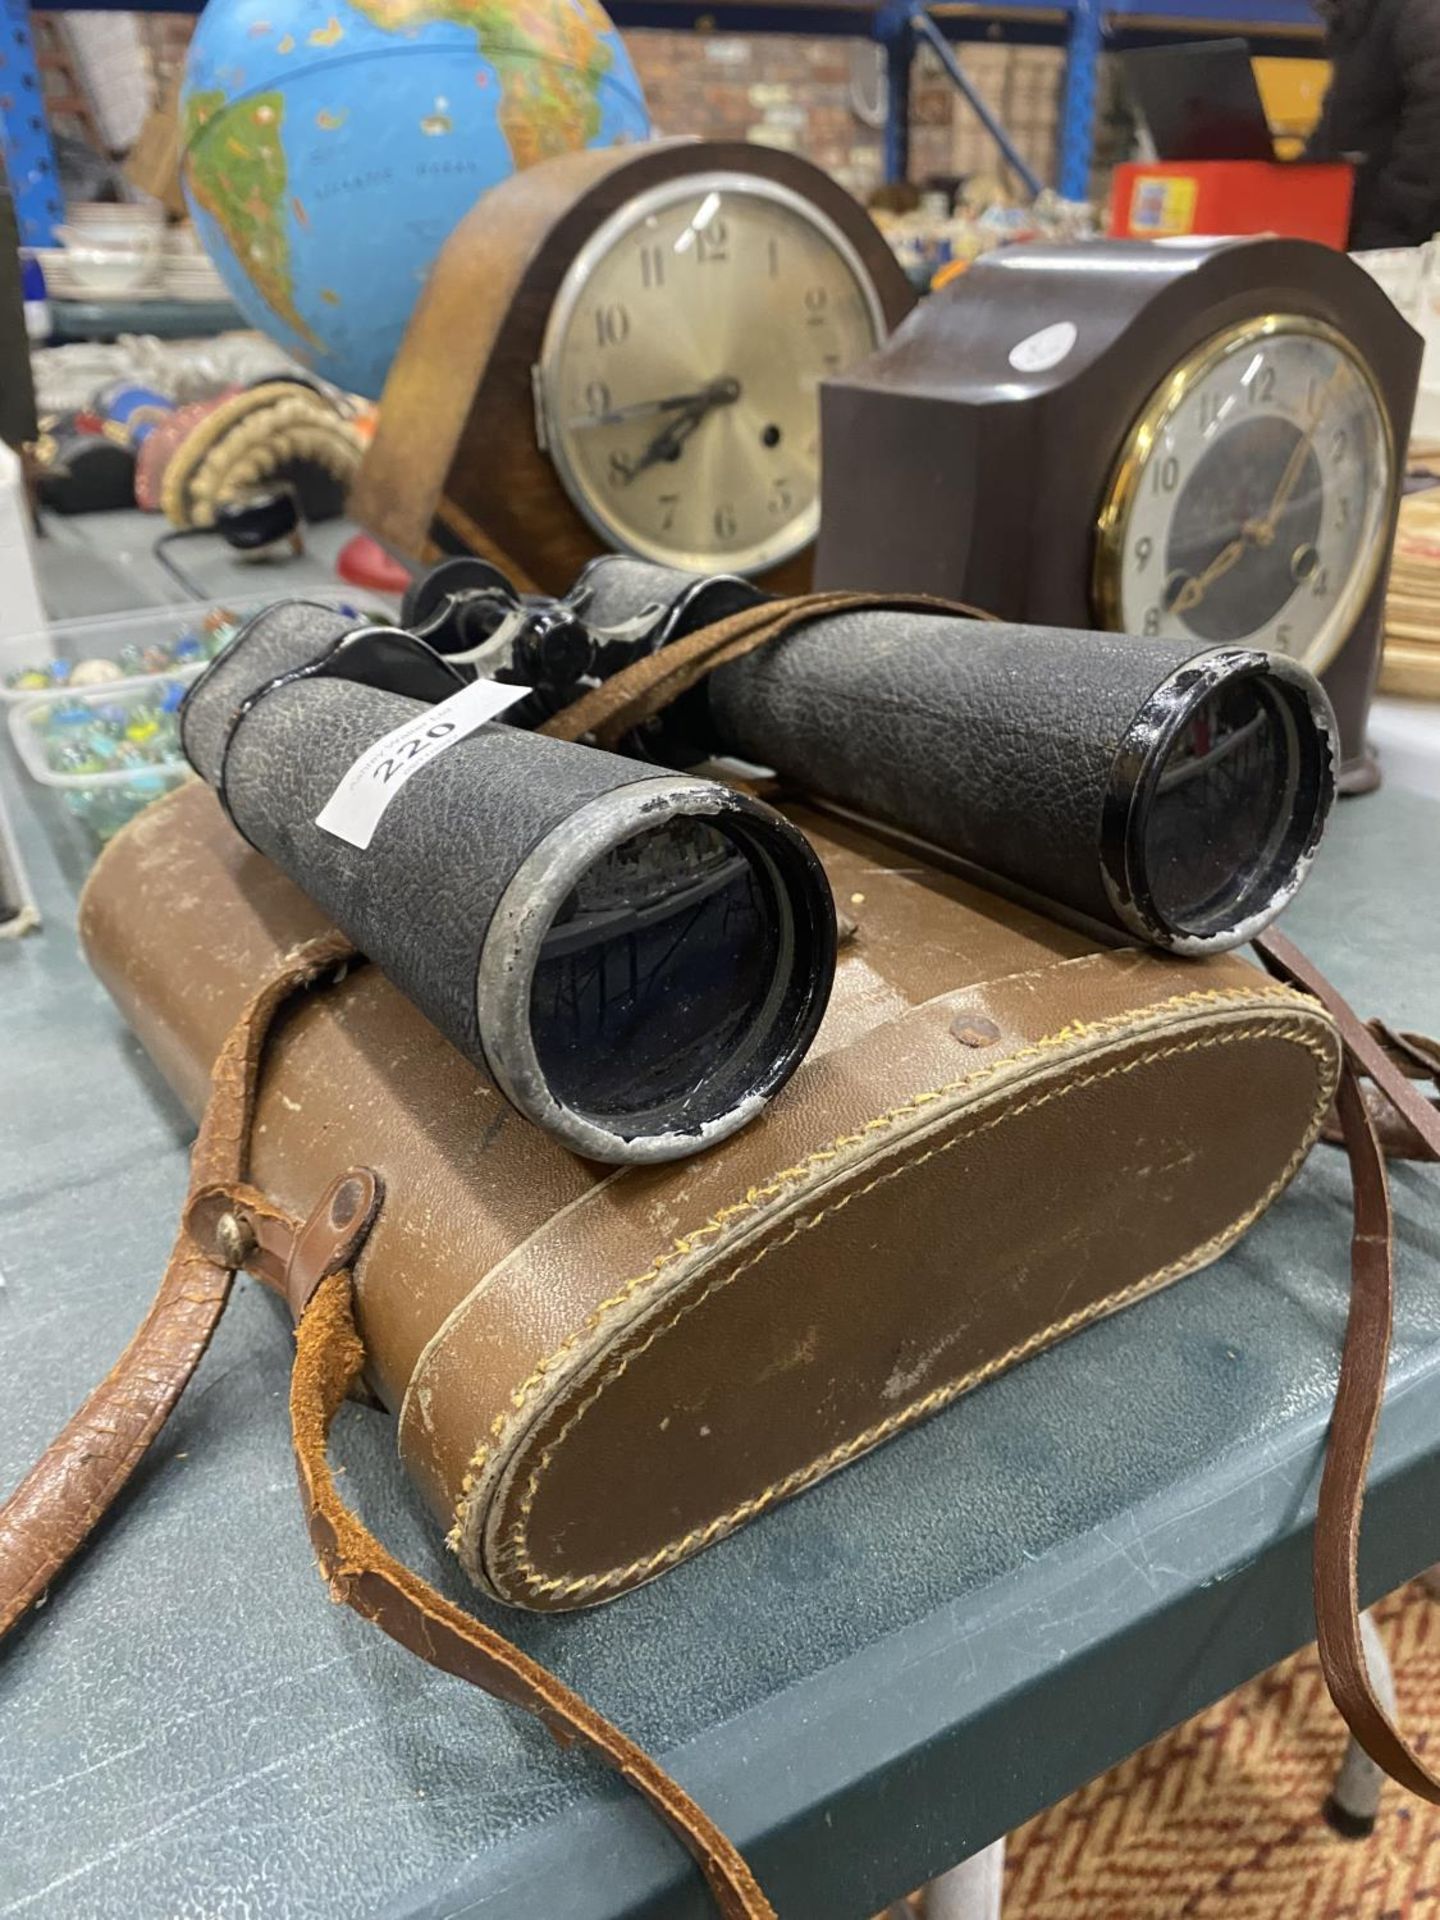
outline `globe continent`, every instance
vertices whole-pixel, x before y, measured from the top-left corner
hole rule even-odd
[[[642,90],[613,24],[593,0],[337,0],[209,0],[192,44],[181,103],[184,189],[203,243],[245,317],[322,376],[359,393],[377,398],[421,287],[445,238],[481,194],[514,171],[563,152],[648,137]]]

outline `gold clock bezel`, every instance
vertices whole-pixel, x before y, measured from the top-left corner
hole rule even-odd
[[[567,270],[550,309],[535,373],[544,429],[544,448],[572,505],[607,548],[689,572],[712,573],[718,570],[751,577],[784,563],[814,542],[820,519],[819,475],[815,500],[772,539],[735,558],[626,538],[591,498],[592,490],[577,470],[558,422],[557,392],[562,346],[595,267],[644,218],[698,193],[742,194],[785,207],[821,235],[850,271],[860,291],[873,333],[872,351],[886,340],[889,330],[881,297],[856,246],[820,206],[784,183],[736,169],[703,169],[655,184],[618,207],[585,241]]]
[[[1386,519],[1393,508],[1398,472],[1393,428],[1384,397],[1371,369],[1346,336],[1324,321],[1302,314],[1270,313],[1228,326],[1192,350],[1159,385],[1129,429],[1107,483],[1097,518],[1090,598],[1097,618],[1108,631],[1121,631],[1121,571],[1127,518],[1157,439],[1192,391],[1221,361],[1240,348],[1284,335],[1298,335],[1327,342],[1357,371],[1375,407],[1381,424],[1384,491],[1388,501]],[[1312,672],[1322,673],[1344,646],[1383,566],[1386,542],[1373,540],[1354,568],[1328,625],[1335,637],[1295,658]]]

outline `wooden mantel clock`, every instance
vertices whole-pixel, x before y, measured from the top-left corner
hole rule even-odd
[[[596,553],[618,549],[689,570],[743,572],[777,585],[806,584],[819,510],[818,383],[870,354],[914,303],[910,287],[883,238],[858,203],[820,170],[792,155],[749,144],[670,140],[558,157],[514,176],[485,195],[442,249],[386,384],[377,434],[351,502],[356,518],[396,553],[415,560],[468,551],[499,562],[520,585],[561,592]]]
[[[1267,647],[1299,658],[1321,675],[1338,715],[1346,788],[1375,784],[1363,734],[1382,641],[1384,591],[1422,342],[1372,280],[1344,255],[1308,242],[1257,240],[1016,247],[990,255],[920,309],[879,352],[822,390],[824,516],[814,575],[817,587],[931,592],[982,606],[1005,618]]]

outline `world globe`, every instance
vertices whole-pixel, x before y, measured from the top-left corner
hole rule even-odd
[[[181,102],[183,190],[202,242],[244,317],[318,374],[351,391],[377,398],[427,274],[444,240],[481,194],[517,170],[573,149],[644,139],[650,130],[639,82],[611,20],[593,0],[209,0],[191,44]]]

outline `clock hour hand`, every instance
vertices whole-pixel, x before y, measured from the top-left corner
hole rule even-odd
[[[651,441],[630,470],[624,484],[628,484],[641,472],[660,461],[673,461],[678,459],[685,443],[706,416],[701,409],[695,408],[676,418]]]
[[[624,476],[622,484],[629,485],[642,472],[661,461],[673,461],[679,458],[685,443],[712,410],[720,406],[732,404],[740,395],[739,381],[727,376],[713,382],[697,396],[683,412],[679,412],[650,442]]]
[[[1201,572],[1186,579],[1171,602],[1171,611],[1182,614],[1191,611],[1201,603],[1210,585],[1232,569],[1243,556],[1247,547],[1247,530],[1231,540],[1221,549]]]
[[[1274,539],[1279,517],[1290,498],[1302,472],[1313,441],[1315,428],[1314,424],[1297,441],[1264,517],[1246,519],[1238,534],[1223,547],[1200,573],[1187,579],[1172,601],[1172,611],[1184,614],[1199,605],[1210,585],[1234,567],[1250,547],[1267,548]]]

